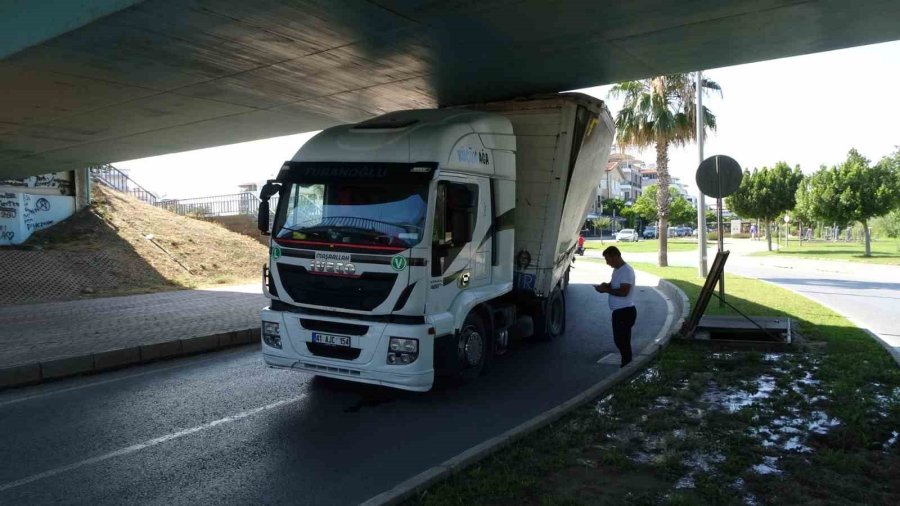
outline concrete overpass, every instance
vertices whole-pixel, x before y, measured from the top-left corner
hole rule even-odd
[[[415,0],[91,0],[80,2],[48,0],[37,5],[17,0],[0,1],[0,178],[24,176],[323,128],[393,110],[457,104],[591,86],[661,74],[711,68],[900,39],[900,3],[895,0],[722,0],[715,2],[695,0],[556,0],[419,1]]]

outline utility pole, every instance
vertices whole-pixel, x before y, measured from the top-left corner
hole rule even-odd
[[[707,262],[707,250],[706,246],[707,232],[705,214],[705,197],[702,191],[698,190],[699,197],[697,209],[698,245],[698,253],[699,257],[698,272],[700,276],[704,278],[708,275]],[[704,136],[702,100],[702,72],[698,71],[696,75],[696,130],[698,150],[698,164],[703,162],[704,158]]]

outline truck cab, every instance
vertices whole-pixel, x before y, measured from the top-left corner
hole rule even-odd
[[[435,373],[435,349],[454,347],[453,357],[438,360],[438,368],[461,369],[482,367],[489,352],[484,319],[470,326],[466,342],[456,342],[469,312],[480,303],[504,295],[512,290],[512,269],[508,262],[500,264],[498,257],[512,257],[513,237],[510,224],[497,223],[497,210],[508,211],[514,206],[514,137],[509,120],[493,114],[461,110],[399,112],[356,125],[332,128],[309,141],[292,161],[286,162],[264,193],[278,196],[271,236],[271,255],[266,290],[273,303],[263,311],[264,355],[267,364],[414,390],[430,389]]]

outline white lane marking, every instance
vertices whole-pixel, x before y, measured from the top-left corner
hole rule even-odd
[[[607,353],[602,356],[597,362],[597,364],[606,365],[618,365],[621,361],[618,353]]]
[[[0,485],[0,492],[8,490],[40,480],[117,457],[130,454],[166,442],[251,416],[261,412],[299,401],[306,397],[306,394],[297,396],[223,418],[198,426],[156,438],[102,455],[94,457],[61,467],[23,478],[19,480]]]
[[[114,378],[91,382],[71,387],[48,391],[0,402],[0,408],[5,406],[39,398],[82,389],[98,386],[123,380],[131,379],[155,373],[168,371],[200,364],[222,358],[223,355],[236,354],[249,351],[238,347],[236,349],[218,351],[217,356],[201,359],[196,359],[185,363],[152,369],[147,371],[127,375],[119,376]],[[134,366],[141,367],[153,367],[154,364],[134,364]],[[110,371],[102,374],[114,374],[116,371]],[[181,357],[188,360],[191,357]]]

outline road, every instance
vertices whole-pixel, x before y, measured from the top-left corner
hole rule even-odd
[[[257,347],[249,347],[131,368],[103,375],[74,379],[0,393],[0,504],[72,503],[97,505],[114,504],[356,504],[560,404],[617,370],[617,365],[598,365],[598,359],[614,351],[605,301],[585,283],[596,283],[606,273],[594,264],[575,269],[568,295],[568,330],[564,337],[550,343],[524,342],[496,362],[486,376],[466,386],[442,385],[424,395],[340,382],[264,367]],[[666,317],[665,301],[651,288],[639,287],[637,305],[644,308],[635,331],[636,349],[655,338]]]
[[[900,277],[900,266],[790,258],[778,256],[753,256],[749,254],[767,249],[766,241],[726,240],[725,249],[732,252],[726,264],[726,292],[728,273],[764,280],[794,291],[824,305],[849,318],[853,323],[874,333],[892,350],[892,354],[900,361]],[[668,256],[669,265],[698,267],[698,255],[696,251],[670,252]],[[625,254],[627,261],[657,263],[657,253]],[[712,246],[708,251],[710,266],[715,255],[716,247]],[[590,256],[600,256],[599,250],[587,250]]]

